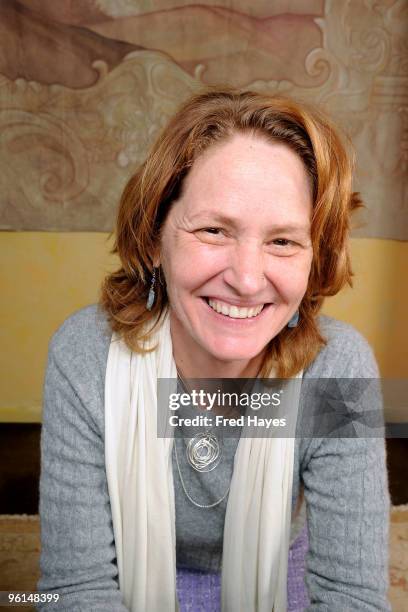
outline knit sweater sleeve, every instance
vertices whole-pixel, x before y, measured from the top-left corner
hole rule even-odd
[[[391,611],[388,595],[388,537],[390,504],[385,454],[385,442],[383,437],[320,437],[302,441],[301,477],[304,485],[309,539],[309,550],[306,560],[306,574],[305,578],[310,600],[309,612],[365,612]],[[326,318],[325,326],[328,343],[308,372],[308,376],[347,379],[367,378],[376,379],[380,376],[371,350],[366,341],[350,326]],[[372,409],[382,411],[380,392],[362,393],[353,409],[361,414]]]
[[[126,610],[118,586],[118,574],[104,459],[103,381],[110,336],[98,330],[98,315],[94,306],[71,316],[54,336],[50,344],[44,392],[43,422],[41,440],[42,463],[40,485],[41,548],[39,592],[59,594],[59,602],[51,607],[58,610],[81,612],[122,612]],[[48,604],[37,604],[37,610],[49,609]]]

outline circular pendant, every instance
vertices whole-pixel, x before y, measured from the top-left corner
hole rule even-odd
[[[188,463],[197,471],[202,472],[208,472],[214,469],[219,464],[221,457],[221,449],[217,437],[212,432],[202,432],[191,438],[186,448],[186,454]]]

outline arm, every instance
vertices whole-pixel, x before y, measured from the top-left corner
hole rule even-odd
[[[306,581],[311,603],[307,610],[311,612],[384,611],[392,610],[387,598],[388,582],[388,537],[389,503],[385,458],[384,439],[340,438],[322,440],[315,448],[303,476],[306,504],[309,541],[309,550],[306,562]]]
[[[40,564],[42,574],[37,588],[43,592],[59,593],[61,601],[52,607],[59,610],[124,612],[127,608],[123,605],[118,585],[118,573],[104,461],[103,420],[103,381],[98,380],[98,369],[92,367],[92,351],[82,346],[83,342],[78,334],[86,332],[75,324],[65,324],[65,330],[57,333],[50,345],[44,393],[44,405],[41,444],[42,464],[40,484],[40,506],[42,550]],[[38,605],[38,610],[48,609],[47,604]],[[100,421],[94,420],[99,407]]]
[[[361,429],[360,437],[322,437],[302,441],[303,448],[302,477],[304,483],[309,541],[309,550],[306,561],[306,583],[309,592],[310,602],[309,612],[359,612],[390,611],[391,607],[387,596],[388,586],[388,537],[390,501],[388,487],[384,438],[364,436]],[[314,375],[333,376],[356,380],[363,377],[378,378],[378,370],[370,348],[364,339],[352,329],[347,328],[330,341],[324,351],[322,372],[315,370]],[[369,388],[375,392],[361,394],[353,409],[365,414],[372,409],[382,410],[381,397],[374,384]]]

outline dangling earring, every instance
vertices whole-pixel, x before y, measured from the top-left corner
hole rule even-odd
[[[287,327],[292,328],[297,327],[297,326],[299,322],[299,311],[297,310],[288,322]]]
[[[152,309],[155,297],[155,291],[156,273],[156,269],[154,266],[153,271],[153,273],[149,292],[146,304],[146,309],[150,311]]]

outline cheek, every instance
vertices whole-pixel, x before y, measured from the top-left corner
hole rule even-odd
[[[170,261],[163,258],[162,265],[163,270],[166,281],[167,293],[170,302],[174,307],[186,301],[194,291],[198,289],[205,280],[205,271],[204,266],[200,266],[190,258],[180,254],[172,257]]]
[[[311,257],[293,258],[285,258],[281,257],[271,268],[269,274],[269,278],[282,296],[288,300],[297,300],[303,296],[307,289],[311,265]]]
[[[177,244],[173,243],[162,248],[162,265],[168,284],[170,291],[177,291],[197,289],[211,277],[222,271],[226,261],[225,255],[208,246],[196,241],[191,240],[179,240]]]

